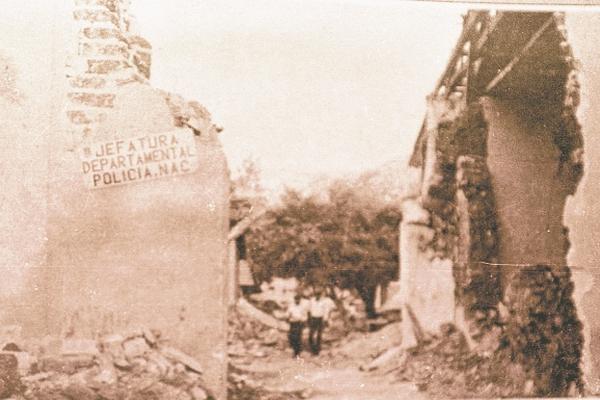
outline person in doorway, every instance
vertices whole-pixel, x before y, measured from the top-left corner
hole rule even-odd
[[[309,343],[311,351],[313,355],[319,355],[321,348],[321,343],[323,330],[329,319],[329,313],[331,310],[331,300],[327,297],[323,295],[322,291],[319,287],[315,292],[309,303],[309,313],[308,317],[309,333]]]
[[[308,312],[307,307],[304,303],[300,294],[295,294],[294,301],[288,308],[288,321],[290,326],[288,336],[289,343],[293,351],[293,356],[298,358],[302,350],[302,337],[304,327],[308,317]]]

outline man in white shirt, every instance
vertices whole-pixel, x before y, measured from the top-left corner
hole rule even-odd
[[[309,306],[308,324],[309,326],[309,344],[313,355],[319,355],[321,348],[321,339],[324,326],[328,321],[330,312],[332,308],[331,303],[333,302],[327,297],[322,296],[322,292],[321,289],[316,289],[314,296],[310,299]]]
[[[303,302],[300,295],[296,294],[293,302],[288,309],[288,321],[290,325],[288,336],[289,343],[293,350],[294,357],[298,357],[302,350],[302,333],[308,317],[308,310],[307,305]]]

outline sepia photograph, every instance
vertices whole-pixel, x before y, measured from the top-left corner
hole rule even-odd
[[[0,400],[388,400],[569,398],[600,399],[600,259],[600,82],[600,6],[574,1],[568,4],[389,0],[0,0]]]

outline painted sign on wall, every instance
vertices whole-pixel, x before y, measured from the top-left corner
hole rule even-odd
[[[90,189],[101,188],[190,173],[196,171],[198,164],[198,159],[194,137],[192,131],[181,129],[169,132],[142,136],[133,138],[121,139],[84,145],[81,149],[81,166],[86,184]]]

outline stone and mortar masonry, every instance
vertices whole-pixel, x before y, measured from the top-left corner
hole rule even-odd
[[[187,101],[180,96],[155,89],[150,85],[151,45],[136,34],[128,10],[128,0],[70,0],[69,20],[63,33],[68,55],[66,63],[57,67],[64,90],[64,103],[55,108],[61,124],[49,142],[48,183],[48,220],[46,224],[44,257],[48,266],[40,280],[48,293],[47,315],[42,333],[83,338],[94,338],[103,333],[140,325],[156,328],[177,347],[198,359],[204,367],[204,378],[220,399],[225,397],[227,308],[225,302],[229,180],[227,164],[218,138],[219,128],[213,124],[210,114],[200,103]],[[193,132],[199,160],[197,170],[190,174],[96,190],[84,187],[78,151],[83,144],[130,138],[176,130]]]
[[[583,172],[581,128],[574,114],[579,103],[577,63],[566,40],[562,16],[557,13],[554,25],[560,39],[556,50],[564,62],[556,91],[539,100],[480,98],[462,106],[453,99],[430,99],[421,203],[432,214],[430,225],[435,235],[428,245],[432,252],[454,260],[455,296],[457,311],[455,320],[466,335],[472,349],[481,354],[494,357],[496,363],[514,375],[514,395],[562,396],[582,392],[581,354],[583,345],[582,328],[573,303],[573,284],[570,271],[566,264],[566,254],[569,248],[568,231],[561,223],[566,198],[574,193]],[[541,165],[533,168],[529,160],[538,158]],[[539,121],[535,126],[526,121]]]
[[[506,248],[507,227],[500,224],[507,209],[498,209],[494,194],[494,180],[501,174],[509,172],[495,167],[490,171],[486,161],[489,150],[495,151],[496,144],[487,144],[487,137],[491,134],[498,136],[500,125],[489,124],[481,102],[474,102],[456,114],[450,106],[449,112],[441,116],[437,131],[435,172],[437,176],[428,187],[425,204],[432,217],[430,222],[434,235],[427,245],[432,252],[452,259],[455,284],[456,323],[463,330],[472,350],[487,357],[493,357],[496,363],[511,371],[514,376],[515,395],[561,396],[583,391],[580,361],[582,346],[581,324],[578,319],[572,298],[573,288],[570,272],[564,261],[568,245],[564,227],[558,245],[561,250],[563,262],[556,266],[549,265],[505,264],[500,249],[504,241],[504,254],[520,252]],[[569,171],[580,166],[563,165],[568,160],[560,162],[560,172],[573,176]],[[544,248],[540,248],[533,255],[545,260]],[[563,175],[559,175],[554,184],[562,187]],[[548,126],[562,126],[561,122],[548,121]],[[565,194],[558,194],[557,201],[564,201]],[[553,136],[565,133],[548,132]]]
[[[130,0],[74,0],[73,18],[75,22],[75,53],[68,62],[67,78],[71,89],[68,94],[69,104],[66,111],[66,116],[73,126],[73,133],[81,138],[89,137],[93,129],[105,120],[108,112],[113,108],[116,95],[120,86],[133,82],[147,83],[150,77],[151,59],[151,45],[144,39],[132,32],[132,24],[128,9]]]

